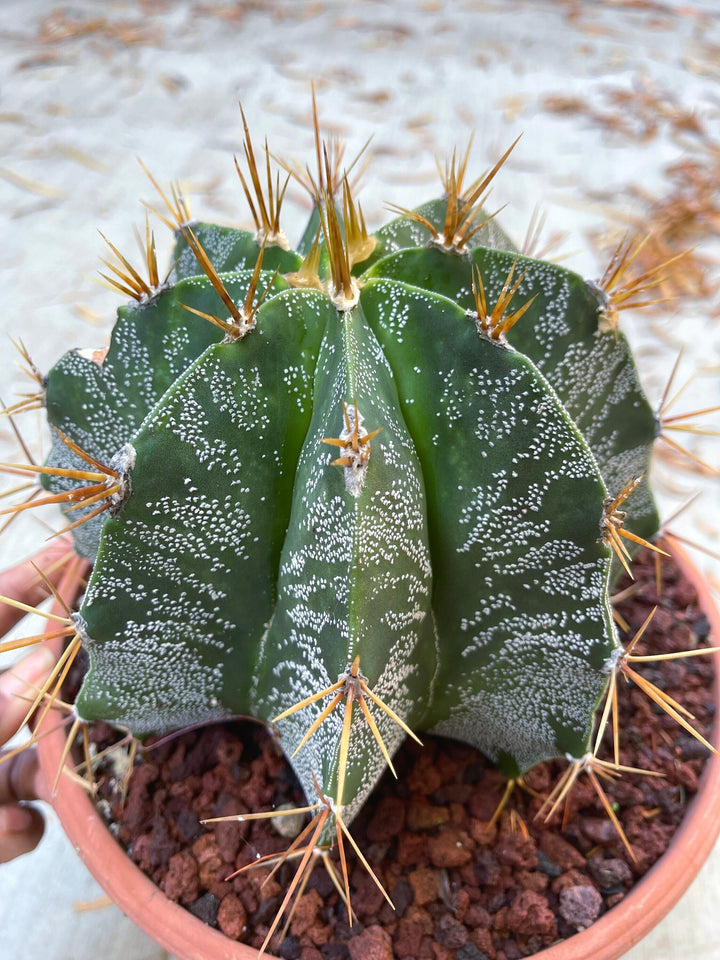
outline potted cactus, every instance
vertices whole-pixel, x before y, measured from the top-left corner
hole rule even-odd
[[[370,236],[336,146],[322,148],[316,122],[317,175],[293,171],[312,194],[314,212],[296,251],[291,249],[279,221],[287,181],[272,173],[269,152],[259,163],[245,124],[245,166],[235,162],[256,226],[255,233],[193,221],[182,190],[166,191],[153,179],[177,242],[171,272],[162,280],[146,224],[147,278],[113,247],[106,277],[132,300],[119,310],[108,351],[71,350],[53,367],[28,405],[43,404],[53,431],[53,448],[46,465],[16,464],[6,469],[41,477],[36,503],[60,503],[78,554],[93,565],[86,591],[76,611],[57,614],[53,634],[68,641],[55,673],[34,706],[56,695],[81,647],[90,657],[65,746],[54,752],[63,763],[83,724],[104,720],[138,739],[234,716],[250,716],[272,727],[303,788],[309,821],[287,852],[299,865],[281,909],[286,909],[322,848],[338,847],[339,865],[322,858],[351,914],[348,858],[356,855],[382,887],[353,838],[351,825],[404,738],[434,732],[478,747],[513,781],[549,757],[567,757],[572,763],[548,806],[555,807],[582,771],[602,794],[595,711],[619,676],[631,676],[630,655],[619,639],[610,603],[613,585],[640,545],[664,554],[646,471],[661,424],[642,391],[628,343],[618,326],[619,311],[650,300],[660,269],[629,279],[639,244],[623,242],[600,282],[587,282],[566,268],[519,253],[482,204],[511,147],[486,175],[467,183],[468,153],[451,156],[443,175],[443,196],[414,210],[395,209],[396,219]],[[212,931],[202,956],[245,956]],[[179,953],[181,936],[166,932],[160,938]],[[279,913],[267,930],[265,951],[282,917]],[[70,833],[87,829],[84,808]]]

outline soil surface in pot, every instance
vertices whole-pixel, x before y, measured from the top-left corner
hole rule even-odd
[[[630,774],[601,782],[633,850],[629,855],[586,774],[578,777],[567,806],[547,821],[537,815],[543,800],[568,765],[556,761],[536,767],[513,792],[496,825],[489,824],[506,788],[507,780],[476,750],[454,741],[425,736],[423,749],[408,740],[395,759],[399,780],[387,774],[350,830],[394,902],[393,911],[367,873],[350,853],[353,926],[325,868],[315,867],[286,929],[276,932],[269,949],[278,957],[296,960],[517,960],[573,935],[617,904],[665,851],[696,789],[708,751],[633,685],[620,680],[620,763],[663,773],[663,777]],[[220,724],[184,733],[147,748],[124,778],[119,751],[99,763],[97,798],[113,833],[144,872],[171,898],[232,938],[259,948],[281,903],[294,867],[287,862],[264,885],[270,869],[262,866],[225,878],[264,855],[284,851],[293,837],[281,836],[269,820],[201,825],[200,819],[303,804],[302,794],[273,737],[263,727],[248,722]],[[654,558],[646,553],[633,564],[636,581],[616,608],[633,635],[657,603],[658,609],[635,653],[667,653],[707,644],[709,627],[692,586],[663,558],[661,592],[657,590]],[[696,727],[708,737],[714,718],[712,660],[704,656],[637,665],[641,673],[694,714]],[[98,724],[92,733],[96,750],[103,750],[118,734]],[[612,760],[612,735],[608,728],[599,756]]]

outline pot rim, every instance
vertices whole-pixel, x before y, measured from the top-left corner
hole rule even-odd
[[[162,892],[131,860],[112,835],[85,791],[68,777],[62,777],[51,803],[69,839],[92,875],[123,912],[167,950],[186,960],[258,960],[259,950],[231,940],[167,898]],[[712,754],[706,764],[697,793],[665,853],[620,903],[585,930],[534,955],[533,960],[577,960],[585,956],[598,960],[616,960],[645,936],[679,901],[710,853],[720,832],[716,797],[720,794],[720,756]],[[720,613],[705,579],[681,546],[673,543],[673,559],[698,592],[700,606],[710,622],[710,633],[720,644]],[[38,732],[46,734],[38,742],[39,761],[47,784],[53,784],[66,739],[62,728],[49,733],[53,720],[48,716]],[[83,571],[71,564],[58,589],[65,600],[76,597]],[[720,705],[720,653],[716,654],[714,700]],[[717,742],[720,731],[720,710],[716,712],[712,742]],[[273,955],[265,953],[266,960],[278,960]]]

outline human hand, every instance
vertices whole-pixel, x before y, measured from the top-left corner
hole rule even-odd
[[[44,830],[44,819],[38,810],[23,802],[39,799],[48,799],[44,779],[40,772],[36,750],[31,747],[17,753],[0,763],[0,864],[30,851],[39,843]],[[55,657],[47,647],[42,646],[0,675],[0,745],[5,744],[17,731],[27,710],[27,697],[34,696],[36,688],[42,684],[54,665]]]
[[[47,787],[40,771],[36,750],[31,747],[13,754],[9,751],[0,754],[0,864],[35,849],[44,831],[44,819],[37,809],[29,805],[27,801],[48,799]],[[28,708],[28,698],[32,698],[50,673],[56,661],[52,651],[41,642],[33,652],[0,674],[0,746],[4,745],[18,730]],[[47,585],[28,561],[0,573],[0,593],[33,607],[48,596]],[[51,582],[58,582],[72,551],[72,543],[66,538],[58,538],[34,558],[37,568],[43,571]],[[0,603],[0,636],[4,635],[23,616],[23,612],[12,606]]]

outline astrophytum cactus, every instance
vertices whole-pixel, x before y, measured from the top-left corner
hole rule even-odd
[[[620,562],[627,567],[633,543],[653,538],[659,523],[644,477],[658,428],[618,322],[618,311],[644,299],[657,274],[627,280],[637,245],[622,244],[601,282],[588,282],[568,269],[518,253],[481,204],[506,155],[480,179],[466,185],[467,154],[446,164],[443,197],[399,216],[370,237],[335,148],[327,150],[314,181],[300,173],[314,199],[314,215],[297,254],[290,249],[278,222],[285,188],[266,160],[259,167],[245,126],[246,173],[237,165],[257,228],[255,233],[193,222],[182,191],[159,192],[177,240],[171,273],[160,281],[151,232],[146,231],[147,281],[114,248],[108,276],[132,301],[119,309],[108,351],[67,353],[47,375],[43,400],[55,431],[53,452],[42,472],[47,501],[62,503],[79,552],[95,563],[86,595],[67,627],[71,654],[82,644],[91,663],[74,707],[80,720],[105,720],[139,737],[242,714],[273,724],[316,816],[304,835],[306,851],[334,836],[340,841],[405,735],[434,731],[475,745],[515,778],[546,757],[584,758],[591,748],[594,712],[623,653],[613,623],[608,591]]]

